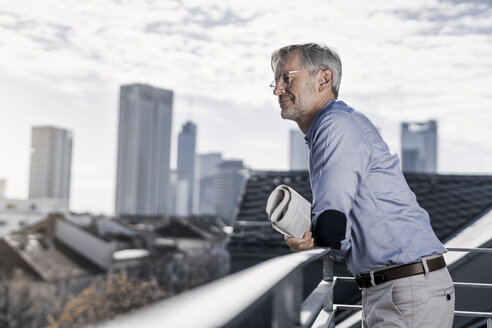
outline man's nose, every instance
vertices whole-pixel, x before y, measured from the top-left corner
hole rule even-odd
[[[285,93],[285,88],[284,88],[282,83],[277,83],[273,91],[273,94],[276,96],[278,96],[284,93]]]

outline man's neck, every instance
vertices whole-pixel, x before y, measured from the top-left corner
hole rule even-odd
[[[331,100],[335,100],[334,96],[330,94],[330,96],[322,99],[316,103],[312,110],[308,112],[304,115],[298,120],[296,122],[303,133],[306,134],[315,117],[327,102]]]

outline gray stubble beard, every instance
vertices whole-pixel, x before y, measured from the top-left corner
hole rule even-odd
[[[303,91],[302,95],[297,98],[294,97],[292,100],[293,104],[288,108],[285,109],[281,108],[281,118],[286,119],[292,120],[297,122],[301,118],[303,113],[309,109],[309,105],[305,102],[306,98],[312,99],[314,97],[313,82],[311,78]]]

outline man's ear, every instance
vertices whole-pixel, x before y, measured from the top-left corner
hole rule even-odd
[[[332,84],[332,79],[333,75],[332,73],[329,69],[325,69],[321,71],[321,77],[320,77],[318,89],[320,92],[325,90],[327,87],[330,91],[331,90]]]

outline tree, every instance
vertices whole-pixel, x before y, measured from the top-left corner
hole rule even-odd
[[[0,274],[0,327],[8,328],[27,327],[31,327],[37,316],[35,311],[34,300],[28,280],[20,270],[16,270],[12,275]]]
[[[165,295],[164,291],[160,288],[155,280],[140,280],[128,276],[126,272],[121,272],[108,275],[105,279],[97,278],[93,285],[89,286],[76,296],[70,297],[68,301],[55,312],[55,314],[48,317],[49,327],[54,328],[77,327],[93,324],[100,321],[113,318],[118,315],[128,312],[146,305],[164,297]]]

